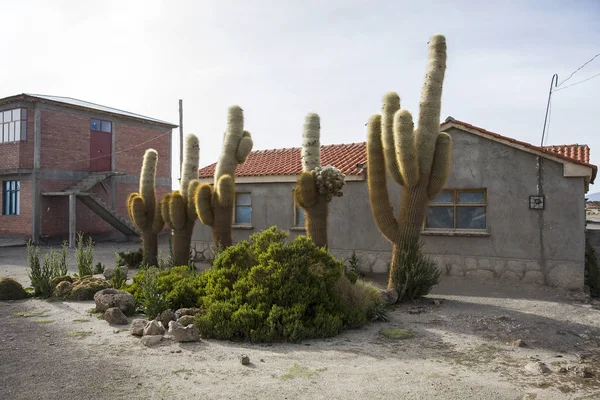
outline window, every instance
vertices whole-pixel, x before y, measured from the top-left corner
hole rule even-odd
[[[475,190],[449,190],[441,192],[436,199],[430,202],[426,217],[425,228],[430,229],[457,230],[486,230],[487,225],[486,221],[487,193],[485,189],[479,189]]]
[[[26,140],[27,114],[27,108],[18,108],[16,109],[0,111],[0,143],[22,141]]]
[[[112,131],[112,124],[110,121],[106,121],[97,119],[91,119],[90,124],[90,130],[93,131],[99,131],[109,133],[113,132]]]
[[[294,201],[294,214],[295,212],[294,219],[294,227],[303,228],[305,227],[305,211],[302,207],[297,206]]]
[[[2,215],[20,215],[20,181],[3,181],[2,188],[3,210]]]
[[[252,221],[252,212],[251,193],[236,193],[234,212],[234,224],[245,225],[251,225]]]

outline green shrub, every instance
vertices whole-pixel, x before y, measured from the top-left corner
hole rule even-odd
[[[590,288],[590,292],[591,296],[596,297],[600,297],[600,267],[598,263],[596,253],[594,248],[586,242],[585,265],[585,284]]]
[[[39,247],[34,245],[30,240],[27,243],[28,267],[28,275],[31,281],[35,296],[50,297],[53,289],[51,282],[52,278],[59,275],[58,265],[53,262],[56,258],[55,253],[46,254],[44,260],[43,264],[40,264],[39,253]]]
[[[398,301],[413,300],[428,294],[432,287],[439,282],[440,273],[435,262],[422,251],[422,243],[415,246],[404,250],[398,250],[402,253],[399,254],[400,260],[397,267],[393,281],[397,283],[396,289],[398,293]]]
[[[140,271],[141,276],[137,283],[139,291],[137,298],[139,299],[144,312],[149,319],[154,319],[162,312],[169,308],[169,305],[165,298],[164,294],[158,288],[158,280],[159,270],[155,267],[151,267]]]
[[[168,269],[156,271],[156,291],[161,294],[163,298],[168,304],[168,308],[174,309],[185,308],[192,308],[198,306],[198,298],[200,294],[200,282],[196,274],[190,271],[188,266],[179,266]],[[132,284],[124,289],[131,293],[140,305],[145,301],[144,294],[140,282],[146,279],[147,269],[142,269],[132,278]]]
[[[0,277],[0,300],[18,300],[26,298],[27,294],[23,287],[19,282],[14,279],[6,277]]]
[[[355,283],[358,278],[359,274],[358,272],[359,260],[357,256],[356,257],[356,252],[353,250],[351,257],[348,260],[348,267],[349,267],[346,273],[348,277],[352,283]]]
[[[143,263],[143,250],[144,249],[140,248],[134,251],[127,251],[117,252],[118,260],[118,265],[123,266],[127,266],[128,268],[137,269],[141,267]]]
[[[89,236],[86,244],[84,246],[84,238],[82,233],[78,233],[77,236],[76,260],[78,269],[78,274],[80,277],[93,275],[93,266],[94,251],[93,242],[91,236]]]
[[[114,269],[114,273],[111,279],[111,284],[112,288],[119,289],[120,289],[124,286],[127,279],[127,276],[124,275],[120,265],[118,263]]]
[[[58,268],[57,275],[59,276],[63,276],[68,275],[68,265],[67,258],[68,246],[68,242],[63,240],[60,254],[59,258],[57,255]]]
[[[203,336],[221,339],[240,339],[258,342],[288,341],[295,342],[308,338],[329,337],[337,334],[345,328],[359,325],[366,320],[366,312],[357,308],[348,308],[348,301],[343,301],[334,293],[340,279],[344,279],[351,285],[343,273],[345,267],[341,261],[336,261],[325,249],[316,247],[312,241],[303,235],[288,243],[287,232],[272,227],[262,232],[253,234],[248,241],[243,241],[222,251],[214,261],[212,268],[199,275],[200,287],[200,306],[205,312],[195,316],[195,324]]]
[[[105,269],[104,265],[100,262],[98,262],[95,266],[93,271],[94,275],[99,274],[103,274],[105,270]]]

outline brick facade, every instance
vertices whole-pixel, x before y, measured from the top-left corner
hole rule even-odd
[[[129,118],[125,115],[107,114],[97,110],[81,108],[75,109],[67,105],[20,99],[13,104],[1,104],[4,99],[0,99],[0,111],[20,107],[27,108],[27,139],[19,142],[0,143],[0,180],[20,180],[20,216],[0,216],[0,235],[15,235],[31,237],[33,230],[33,218],[36,214],[33,200],[34,178],[35,109],[39,109],[39,133],[40,143],[39,162],[40,168],[37,172],[40,193],[49,192],[61,192],[86,177],[90,169],[90,118],[111,121],[113,134],[114,171],[121,175],[108,178],[87,191],[98,197],[110,206],[114,198],[114,212],[127,218],[126,200],[130,192],[138,190],[143,155],[147,148],[154,148],[159,154],[159,163],[157,171],[157,194],[159,198],[171,190],[171,172],[170,150],[173,125],[149,122]],[[41,195],[39,201],[40,234],[63,238],[69,234],[69,196]],[[76,229],[87,234],[108,234],[117,231],[78,199],[76,206]],[[17,175],[12,175],[13,170],[19,170]]]

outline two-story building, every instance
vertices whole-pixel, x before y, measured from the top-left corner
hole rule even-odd
[[[139,177],[144,151],[149,148],[157,150],[159,157],[156,179],[157,195],[161,196],[171,190],[171,143],[174,124],[141,115],[72,98],[31,94],[21,94],[0,99],[0,180],[2,184],[0,235],[32,238],[37,244],[41,237],[69,238],[72,245],[76,232],[94,235],[105,235],[118,232],[127,236],[138,235],[129,219],[126,207],[127,196],[139,188]]]

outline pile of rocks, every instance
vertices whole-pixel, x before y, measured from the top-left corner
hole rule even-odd
[[[165,338],[170,338],[177,342],[195,342],[200,340],[199,331],[193,324],[193,316],[200,311],[197,309],[187,308],[178,310],[174,313],[170,310],[166,310],[155,319],[150,321],[146,319],[134,319],[131,324],[130,333],[133,335],[142,337],[141,341],[146,346],[156,345]]]

